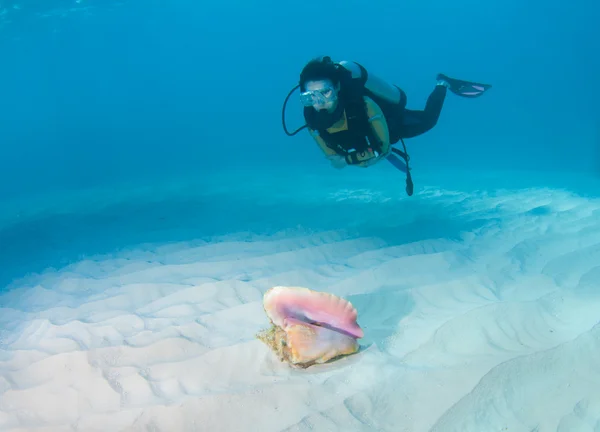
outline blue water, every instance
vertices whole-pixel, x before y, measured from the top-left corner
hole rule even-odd
[[[0,200],[6,204],[18,199],[22,211],[34,197],[98,187],[124,188],[124,182],[142,184],[181,179],[202,179],[206,170],[266,169],[286,167],[309,171],[324,166],[322,155],[305,132],[290,139],[283,134],[280,118],[283,99],[292,88],[304,63],[314,55],[328,54],[337,59],[353,59],[407,91],[409,108],[422,108],[438,73],[491,83],[494,89],[478,100],[463,100],[449,94],[438,125],[425,135],[407,141],[415,170],[444,168],[527,169],[595,174],[599,167],[599,88],[600,62],[596,54],[600,34],[595,24],[600,8],[590,0],[575,4],[562,2],[473,2],[428,4],[386,1],[373,8],[368,2],[306,2],[289,5],[281,2],[200,4],[188,1],[57,1],[5,1],[1,3],[0,134]],[[59,237],[52,241],[61,249],[70,236],[57,234],[60,225],[71,225],[64,219],[42,219],[3,228],[0,254],[6,262],[28,262],[35,267],[36,258],[28,252],[37,238]],[[289,129],[302,125],[299,107],[292,98],[286,116]],[[18,277],[26,267],[3,266],[3,274]],[[125,206],[111,210],[121,215],[135,210]],[[80,239],[94,234],[90,231],[79,235]],[[82,243],[76,253],[87,253]]]
[[[367,238],[387,247],[413,244],[427,253],[428,241],[458,242],[481,229],[507,224],[502,197],[514,191],[533,190],[542,198],[509,216],[523,219],[525,227],[550,220],[570,201],[554,198],[557,191],[591,200],[600,196],[600,28],[600,6],[597,1],[541,1],[447,2],[397,1],[213,2],[138,0],[0,0],[0,291],[37,285],[36,275],[63,269],[84,259],[173,242],[213,242],[221,236],[272,236],[306,232],[344,232],[342,240]],[[492,84],[492,89],[478,100],[462,99],[448,93],[439,123],[429,133],[406,141],[410,154],[416,195],[406,197],[403,174],[384,163],[365,170],[333,170],[306,131],[288,138],[280,125],[284,98],[296,84],[301,68],[312,56],[323,55],[360,62],[371,72],[404,89],[410,109],[422,109],[439,73]],[[291,131],[302,125],[300,105],[292,97],[285,117]],[[372,338],[383,341],[392,331],[377,320]],[[479,197],[499,197],[496,207],[476,209]],[[369,294],[356,294],[352,299],[359,307]],[[510,271],[500,268],[488,276],[501,278]],[[334,263],[353,271],[343,258]],[[406,293],[396,299],[407,307]],[[519,249],[508,255],[518,262]]]

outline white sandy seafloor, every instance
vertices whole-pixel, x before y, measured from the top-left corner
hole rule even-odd
[[[84,194],[88,201],[55,197],[25,211],[22,203],[5,208],[3,235],[14,253],[5,252],[4,264],[23,272],[38,257],[45,267],[14,281],[0,297],[0,431],[455,431],[600,432],[600,200],[577,194],[575,190],[535,186],[533,181],[512,177],[510,187],[502,188],[501,175],[447,180],[415,174],[416,195],[405,196],[402,176],[388,170],[366,174],[347,171],[299,176],[263,173],[227,181],[227,177],[205,179],[213,188],[176,184],[160,189]],[[360,353],[331,364],[296,371],[281,363],[254,334],[269,324],[262,308],[262,294],[273,285],[299,285],[344,296],[356,306],[365,335]],[[52,253],[74,262],[63,267]],[[19,224],[10,221],[11,214],[18,214]]]

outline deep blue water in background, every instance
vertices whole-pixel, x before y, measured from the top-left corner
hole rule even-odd
[[[281,128],[281,105],[289,90],[296,85],[301,67],[313,56],[327,54],[336,59],[357,60],[370,71],[402,87],[407,92],[409,108],[422,109],[439,71],[455,77],[491,83],[494,88],[479,100],[460,99],[449,94],[440,120],[434,131],[407,141],[415,170],[442,166],[576,171],[599,171],[600,132],[599,87],[600,4],[591,0],[577,2],[508,0],[484,3],[473,0],[459,2],[381,1],[228,2],[134,0],[122,1],[0,1],[0,149],[0,200],[4,202],[57,191],[194,176],[202,177],[207,170],[254,166],[262,170],[272,166],[305,166],[307,170],[324,163],[322,155],[306,132],[289,139]],[[69,247],[54,241],[80,242],[79,251],[93,240],[80,233],[74,220],[41,219],[29,225],[18,224],[0,233],[0,253],[7,276],[31,260],[50,257],[52,250]],[[300,106],[291,98],[286,116],[289,130],[301,126]],[[42,238],[49,239],[34,257],[31,253]],[[100,230],[102,219],[85,222]]]
[[[422,108],[438,73],[491,83],[495,87],[483,98],[473,101],[449,96],[437,128],[426,135],[408,141],[415,168],[439,165],[578,170],[597,168],[599,137],[600,32],[597,26],[600,4],[591,0],[572,2],[556,1],[432,2],[383,0],[376,4],[365,1],[244,2],[146,1],[2,1],[4,7],[20,6],[3,14],[14,21],[2,28],[0,82],[0,198],[59,188],[77,188],[113,182],[195,173],[201,176],[204,167],[258,164],[315,164],[322,155],[305,133],[290,139],[283,134],[280,117],[283,98],[296,83],[301,66],[314,55],[324,54],[359,61],[370,70],[406,89],[410,108]],[[292,98],[287,117],[290,129],[301,125],[300,108]],[[60,16],[40,17],[41,12],[64,11],[72,7],[80,8]]]

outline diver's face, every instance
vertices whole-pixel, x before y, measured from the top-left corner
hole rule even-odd
[[[312,106],[316,111],[324,110],[331,112],[335,110],[338,102],[338,88],[336,88],[331,80],[317,80],[313,81],[307,81],[305,85],[306,90],[302,95],[302,101],[305,106]]]

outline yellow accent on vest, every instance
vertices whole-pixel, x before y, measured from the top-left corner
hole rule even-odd
[[[330,127],[325,130],[330,133],[334,133],[343,131],[348,130],[348,126],[346,112],[344,109],[343,113],[342,118],[335,123]]]
[[[383,154],[387,154],[390,150],[389,133],[387,122],[380,107],[369,97],[364,97],[367,107],[367,113],[371,121],[371,126],[374,132],[382,142],[382,150]],[[341,119],[326,130],[330,133],[334,133],[348,130],[348,126],[346,112],[344,111]],[[311,129],[309,128],[311,134],[318,145],[325,155],[336,155],[336,152],[328,147],[322,138]]]

